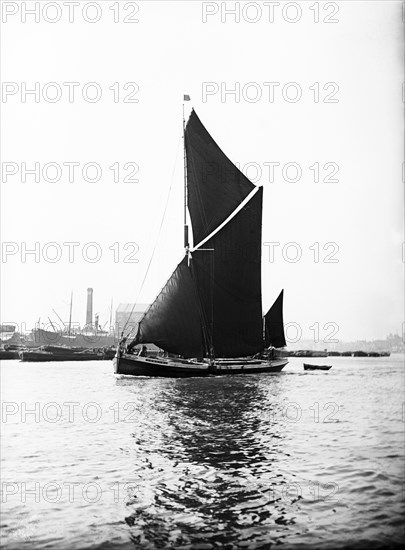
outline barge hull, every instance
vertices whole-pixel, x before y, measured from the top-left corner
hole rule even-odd
[[[256,360],[219,360],[212,366],[207,363],[201,363],[186,361],[169,360],[162,358],[152,358],[136,356],[128,354],[123,354],[120,358],[114,357],[114,372],[118,374],[136,376],[169,377],[171,378],[196,377],[202,377],[212,375],[228,375],[262,373],[279,373],[289,361],[284,358],[270,361]]]

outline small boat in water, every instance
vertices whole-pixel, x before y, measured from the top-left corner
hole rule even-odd
[[[323,365],[308,364],[304,363],[303,366],[304,366],[304,370],[312,371],[313,370],[318,370],[327,371],[331,369],[332,367],[333,366]]]
[[[204,127],[193,109],[186,125],[183,119],[184,154],[184,256],[154,301],[139,321],[135,338],[123,332],[114,362],[115,374],[139,376],[186,377],[231,374],[280,372],[289,361],[284,357],[276,357],[272,350],[286,346],[282,315],[282,292],[269,312],[263,317],[261,287],[262,210],[263,187],[257,187],[229,160]],[[155,344],[161,351],[158,356],[150,356],[145,344]],[[191,220],[192,236],[189,240],[188,212]],[[144,345],[139,352],[139,343]]]

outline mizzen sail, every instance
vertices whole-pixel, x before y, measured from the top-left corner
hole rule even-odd
[[[283,296],[284,290],[282,290],[275,302],[265,316],[265,346],[267,347],[272,346],[277,348],[286,346],[285,334],[284,334],[283,311]]]

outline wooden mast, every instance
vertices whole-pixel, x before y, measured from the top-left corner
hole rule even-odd
[[[184,156],[183,154],[184,160],[184,246],[188,254],[189,248],[189,238],[187,220],[187,159],[186,155],[185,134],[185,125],[186,127],[185,118],[185,109],[184,102],[186,96],[183,96],[183,146]]]
[[[184,158],[184,243],[185,249],[188,259],[188,265],[190,265],[191,252],[189,242],[189,235],[187,221],[188,193],[187,192],[187,160],[185,140],[185,110],[184,101],[189,101],[191,96],[185,95],[183,98],[183,136]],[[201,324],[202,330],[203,332],[210,363],[210,369],[215,371],[214,359],[215,355],[213,345],[212,337],[213,331],[211,325],[211,330],[207,327],[205,317],[200,310]],[[201,250],[208,251],[213,251],[213,249],[204,249],[197,247]],[[213,314],[211,310],[211,318],[213,322]],[[211,285],[213,282],[213,276],[211,276]],[[213,303],[211,303],[211,308],[213,308]],[[203,240],[205,244],[207,239]],[[204,243],[202,241],[199,246]],[[197,296],[198,294],[198,288],[197,291]]]

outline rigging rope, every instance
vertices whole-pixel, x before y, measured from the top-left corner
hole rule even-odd
[[[159,239],[165,218],[172,189],[173,185],[177,162],[179,151],[179,147],[182,136],[180,136],[178,141],[174,165],[172,173],[171,180],[167,196],[164,210],[159,228],[158,233],[146,271],[139,291],[137,297],[125,324],[122,331],[121,337],[123,337],[126,328],[131,318],[140,296],[143,289],[144,284],[148,275],[150,267],[152,263]],[[132,334],[134,326],[131,330],[126,337],[128,338]]]

